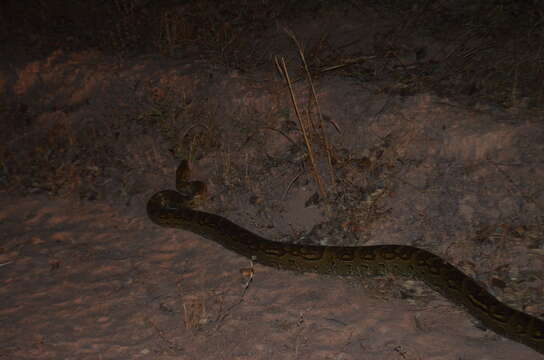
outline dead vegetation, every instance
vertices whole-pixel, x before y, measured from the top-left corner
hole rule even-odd
[[[261,67],[269,67],[276,52],[270,41],[271,33],[297,18],[326,16],[334,12],[342,12],[347,16],[373,14],[387,24],[383,30],[366,29],[374,38],[372,46],[362,53],[358,42],[366,41],[363,26],[361,35],[345,43],[336,43],[334,31],[325,25],[320,35],[304,43],[308,71],[314,76],[323,71],[341,71],[362,81],[387,81],[383,90],[405,94],[421,93],[431,90],[439,95],[461,97],[472,100],[498,103],[506,107],[536,106],[543,101],[542,77],[544,3],[535,0],[521,2],[502,0],[479,1],[425,0],[407,2],[398,0],[353,2],[349,1],[240,1],[182,0],[158,1],[117,0],[92,2],[76,1],[68,3],[62,1],[5,1],[0,10],[2,28],[0,35],[11,52],[23,51],[16,44],[32,44],[33,51],[46,54],[54,49],[72,50],[98,48],[123,56],[142,53],[157,53],[174,57],[185,57],[189,54],[205,58],[209,62],[245,71]],[[415,37],[435,41],[413,41]]]
[[[355,149],[335,141],[336,135],[351,131],[340,127],[335,119],[322,112],[317,81],[332,74],[358,82],[375,93],[405,98],[426,92],[452,99],[470,109],[491,106],[516,114],[523,111],[542,113],[543,87],[544,4],[540,1],[347,1],[150,1],[120,0],[99,2],[29,1],[6,1],[0,5],[0,38],[15,60],[8,65],[22,68],[27,61],[50,63],[54,51],[69,54],[97,49],[125,64],[141,56],[155,56],[182,66],[192,61],[204,64],[198,73],[191,74],[203,88],[206,79],[228,72],[233,84],[237,78],[254,79],[241,93],[266,88],[265,111],[256,110],[241,100],[236,111],[226,112],[223,99],[195,95],[196,84],[181,89],[168,83],[168,73],[155,83],[144,76],[113,94],[110,87],[98,95],[119,99],[140,86],[144,89],[126,109],[118,109],[116,99],[108,117],[79,114],[80,124],[70,116],[86,104],[58,107],[55,101],[30,104],[13,95],[0,99],[0,115],[4,131],[0,133],[0,187],[20,195],[44,194],[86,200],[113,200],[128,204],[137,196],[144,198],[158,182],[172,186],[174,162],[182,158],[209,159],[210,180],[216,188],[215,205],[229,209],[241,203],[251,203],[261,221],[274,206],[302,186],[315,185],[315,194],[307,199],[305,206],[324,204],[329,212],[327,222],[307,232],[295,227],[286,231],[295,241],[345,245],[366,243],[375,223],[388,220],[392,209],[383,203],[405,179],[396,175],[418,161],[404,155],[407,147],[417,141],[421,128],[417,114],[407,114],[403,131],[390,131]],[[529,249],[532,255],[542,256],[542,220],[533,221],[533,227],[518,224],[520,219],[506,219],[504,224],[474,224],[475,238],[453,239],[452,252],[472,252],[481,263],[463,262],[464,272],[478,270],[507,302],[537,314],[541,308],[541,272],[508,263],[512,244]],[[206,297],[184,296],[179,309],[185,329],[196,330],[211,321],[220,323],[232,308],[222,309],[217,317],[206,305]],[[356,18],[370,14],[376,19],[374,24],[361,23],[345,37],[339,36],[335,27],[326,25],[309,35],[290,30],[311,19]],[[459,224],[436,226],[432,205],[415,208],[411,220],[435,235],[438,229],[459,230]],[[514,197],[537,208],[539,187],[525,192],[522,186],[513,186]],[[154,323],[150,324],[168,347],[177,349],[176,343]],[[414,245],[442,246],[438,237],[429,240],[413,237]],[[267,147],[273,134],[282,138],[279,155]],[[420,288],[412,289],[400,288],[394,296],[415,298]],[[431,184],[428,188],[413,186],[409,191],[435,193],[443,190]],[[379,283],[388,297],[397,286]],[[447,174],[451,168],[439,163],[434,170]],[[226,122],[237,131],[225,133]],[[85,61],[76,64],[90,68],[95,65]],[[116,68],[107,73],[114,79]]]
[[[333,155],[322,130],[323,119],[311,80],[333,72],[365,83],[380,84],[375,91],[391,94],[410,95],[429,91],[472,105],[487,103],[500,105],[509,108],[538,110],[543,98],[543,24],[544,4],[538,1],[413,1],[408,5],[405,1],[327,2],[262,1],[258,2],[224,1],[153,1],[118,0],[105,2],[18,1],[6,1],[0,8],[0,38],[15,58],[39,57],[58,49],[72,51],[97,48],[123,58],[144,53],[155,53],[174,58],[186,58],[189,53],[194,59],[206,59],[206,64],[247,72],[265,68],[271,69],[276,56],[287,60],[291,82],[303,79],[308,83],[313,99],[305,116],[316,110],[313,126],[324,150],[326,167],[325,173],[316,172],[311,148],[307,152],[315,181],[320,184],[319,175],[328,174],[330,185],[335,183],[332,167]],[[40,189],[55,194],[64,195],[85,192],[84,198],[97,198],[96,190],[88,190],[104,170],[105,165],[81,160],[82,153],[88,150],[88,136],[81,140],[59,112],[58,123],[45,133],[29,134],[30,124],[37,115],[37,109],[29,109],[27,104],[6,100],[0,110],[10,134],[17,134],[0,147],[2,184],[23,183],[32,192]],[[160,133],[171,143],[171,152],[178,157],[189,148],[220,146],[212,140],[218,132],[211,113],[192,114],[199,118],[199,125],[189,129],[180,129],[175,119],[192,106],[191,99],[176,98],[156,103],[142,113],[139,118],[153,118]],[[318,36],[297,40],[293,55],[285,57],[273,44],[280,37],[289,42],[298,36],[294,31],[289,38],[279,26],[307,17],[334,15],[373,14],[385,24],[380,30],[367,29],[373,37],[370,47],[361,45],[369,40],[362,25],[361,34],[339,44],[333,29],[325,25]],[[18,137],[36,146],[25,150],[25,161],[21,160]],[[95,147],[96,157],[102,157],[112,149],[106,142],[100,149]],[[321,183],[321,197],[326,198],[326,187]],[[114,127],[126,127],[121,118]],[[56,169],[40,175],[48,167]],[[90,133],[100,137],[101,130]],[[296,60],[303,54],[303,61]]]

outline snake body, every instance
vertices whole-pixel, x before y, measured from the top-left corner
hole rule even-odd
[[[420,280],[452,302],[462,307],[482,324],[496,333],[505,337],[526,345],[544,355],[544,321],[538,318],[512,308],[498,300],[474,280],[440,257],[426,250],[411,246],[395,245],[362,246],[354,247],[297,245],[268,240],[218,215],[195,210],[189,207],[187,196],[173,190],[164,190],[153,195],[148,202],[147,211],[149,218],[157,225],[189,231],[214,241],[227,249],[246,257],[260,264],[284,270],[344,276],[366,277],[390,274]],[[178,170],[178,190],[186,176],[185,171],[187,164],[183,161]]]

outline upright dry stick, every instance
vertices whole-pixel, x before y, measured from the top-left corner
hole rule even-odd
[[[277,58],[275,59],[277,67],[284,77],[288,85],[289,89],[290,96],[301,131],[304,139],[311,168],[312,173],[317,184],[322,198],[327,200],[327,194],[321,180],[316,167],[314,153],[310,138],[309,137],[306,125],[305,125],[297,103],[292,84],[291,80],[289,76],[284,58],[282,56],[281,61],[281,65]]]
[[[329,142],[327,138],[324,130],[323,121],[323,117],[321,112],[316,90],[315,89],[312,79],[304,54],[302,47],[298,40],[292,32],[285,30],[295,43],[298,49],[299,55],[304,66],[308,82],[310,86],[312,97],[315,103],[316,108],[318,117],[318,124],[317,128],[319,129],[318,135],[319,135],[324,145],[327,156],[327,161],[329,168],[331,179],[331,183],[335,188],[336,182],[336,178],[333,167],[332,162],[332,150]],[[310,113],[308,110],[308,118],[310,121]],[[340,130],[337,128],[338,132]]]

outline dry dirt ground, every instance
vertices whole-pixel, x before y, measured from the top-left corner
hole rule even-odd
[[[192,159],[195,178],[209,182],[209,199],[202,207],[276,241],[345,246],[388,244],[415,245],[440,255],[476,279],[507,304],[537,316],[544,315],[544,250],[543,223],[544,131],[540,93],[515,69],[501,77],[481,65],[460,64],[458,59],[475,59],[486,43],[501,55],[494,32],[483,37],[467,24],[462,50],[441,34],[406,32],[416,25],[401,20],[417,18],[432,27],[439,11],[422,0],[407,8],[378,6],[373,2],[343,2],[338,6],[304,4],[280,9],[272,6],[265,15],[241,1],[232,21],[199,33],[198,20],[183,22],[188,13],[219,16],[207,2],[160,1],[162,8],[146,9],[142,1],[117,1],[123,24],[155,13],[159,26],[154,50],[135,52],[129,36],[111,32],[130,49],[104,48],[104,35],[87,47],[82,46],[77,35],[42,35],[47,33],[10,33],[30,46],[1,47],[5,55],[0,66],[1,115],[0,185],[0,359],[396,359],[401,360],[542,359],[544,355],[481,328],[470,316],[419,282],[400,278],[347,279],[283,272],[256,265],[250,282],[246,274],[251,262],[195,234],[153,225],[146,216],[146,202],[154,192],[173,187],[175,169],[181,158]],[[298,117],[286,81],[274,61],[285,59],[299,113]],[[308,126],[309,151],[299,126],[299,116]],[[495,57],[494,70],[509,64],[505,57]],[[241,21],[250,18],[271,17],[275,23]],[[302,49],[306,57],[309,81],[298,51]],[[19,9],[8,0],[4,15]],[[459,15],[455,7],[442,22]],[[188,37],[200,40],[194,45],[182,41]],[[506,86],[518,74],[516,86]],[[500,10],[492,19],[501,22]]]

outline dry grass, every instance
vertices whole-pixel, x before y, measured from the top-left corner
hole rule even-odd
[[[433,2],[423,1],[406,6],[399,1],[375,2],[373,8],[376,12],[398,19],[398,24],[380,38],[381,47],[377,48],[375,59],[360,66],[350,67],[348,73],[371,81],[375,77],[392,81],[397,84],[384,88],[384,91],[409,94],[432,91],[444,96],[459,99],[472,104],[477,102],[501,104],[506,107],[537,107],[543,102],[544,90],[541,85],[544,78],[543,56],[544,42],[542,16],[544,12],[544,3],[537,1],[519,2],[489,1],[476,3],[468,1],[443,1]],[[406,33],[432,37],[437,47],[430,56],[426,47],[413,49],[416,61],[410,64],[400,60],[406,48]]]
[[[276,58],[276,65],[278,70],[283,76],[287,84],[292,106],[294,110],[304,142],[310,170],[318,188],[322,199],[328,201],[328,190],[322,180],[317,163],[317,157],[322,156],[327,159],[328,168],[330,172],[330,183],[333,187],[335,183],[335,176],[332,161],[333,156],[332,150],[323,128],[323,117],[319,105],[319,101],[305,57],[303,47],[292,32],[286,31],[297,46],[301,62],[304,67],[309,88],[311,89],[311,95],[308,101],[307,111],[303,114],[298,103],[292,81],[289,74],[284,57],[280,59]],[[316,108],[315,115],[319,119],[316,122],[313,117],[312,105]],[[318,146],[315,146],[314,140],[319,141]],[[322,153],[319,149],[323,149]]]
[[[161,141],[165,142],[171,153],[178,159],[184,158],[189,159],[201,158],[207,153],[222,146],[218,139],[222,138],[220,135],[219,118],[217,115],[217,107],[212,100],[206,100],[195,102],[190,101],[177,96],[175,92],[170,92],[162,98],[156,100],[153,107],[138,116],[138,119],[155,128],[160,132],[162,138]]]
[[[205,301],[199,298],[188,298],[183,302],[184,323],[186,329],[192,329],[197,328],[205,324],[209,321],[207,312],[206,310]]]
[[[249,71],[263,65],[271,66],[269,48],[260,46],[263,34],[276,26],[277,21],[290,22],[303,12],[316,13],[339,6],[351,6],[352,11],[373,11],[393,24],[387,30],[377,34],[374,51],[366,54],[354,53],[331,42],[331,31],[316,34],[303,45],[291,34],[300,62],[301,71],[294,74],[305,80],[310,95],[305,109],[298,108],[291,79],[291,95],[304,140],[311,172],[323,198],[334,188],[336,176],[332,168],[334,153],[322,128],[335,123],[323,123],[318,96],[313,84],[324,73],[354,77],[365,83],[380,82],[383,92],[407,95],[430,91],[474,104],[490,102],[513,108],[540,109],[544,96],[544,35],[543,27],[544,3],[539,1],[516,2],[494,1],[473,3],[469,1],[415,1],[408,7],[404,1],[369,1],[364,4],[349,2],[322,2],[319,9],[288,1],[241,2],[237,1],[216,2],[211,0],[142,2],[134,0],[117,0],[90,7],[86,2],[34,1],[5,2],[0,8],[0,37],[11,53],[20,48],[24,54],[47,54],[58,48],[69,50],[97,47],[116,54],[154,52],[169,56],[190,52],[205,58],[209,64]],[[50,130],[25,128],[37,114],[21,109],[23,104],[4,103],[0,108],[7,136],[0,149],[0,185],[19,184],[26,192],[45,191],[59,196],[83,190],[83,198],[101,198],[95,189],[97,182],[107,182],[106,163],[111,160],[115,129],[99,129],[83,134],[60,123]],[[177,157],[197,157],[219,146],[213,110],[207,112],[188,103],[182,96],[167,103],[160,102],[141,117],[153,124],[170,145],[169,150]],[[410,48],[415,54],[415,63],[406,63],[401,60],[406,48],[406,34],[432,38],[438,49],[429,57],[426,48]],[[192,127],[178,121],[180,114],[186,119],[192,119],[200,125]],[[113,155],[123,159],[124,153]],[[110,127],[119,127],[120,120]],[[287,65],[282,71],[287,75]]]
[[[268,31],[301,15],[322,12],[339,7],[350,7],[350,11],[360,11],[363,15],[373,11],[391,24],[388,29],[375,35],[374,53],[359,54],[332,42],[330,31],[324,31],[312,40],[305,49],[306,65],[314,77],[323,72],[335,71],[358,77],[365,81],[389,80],[383,91],[407,94],[431,91],[444,95],[497,103],[510,107],[538,106],[544,99],[544,90],[541,85],[544,78],[543,58],[544,44],[543,26],[544,3],[537,0],[518,2],[500,0],[480,2],[443,0],[406,2],[397,0],[383,2],[369,0],[363,3],[322,1],[311,6],[304,2],[283,1],[243,2],[232,0],[219,3],[211,0],[185,1],[154,1],[118,0],[91,5],[85,2],[37,1],[10,1],[0,9],[0,38],[16,44],[32,43],[33,52],[51,52],[51,46],[70,50],[97,47],[120,54],[155,51],[168,56],[187,56],[187,52],[206,57],[209,62],[247,71],[260,66],[269,66],[271,54],[263,36]],[[415,38],[432,37],[436,43],[431,55],[426,45],[411,49],[406,34],[413,34]],[[416,61],[408,64],[403,58],[406,51],[414,52]],[[10,52],[17,51],[18,46],[10,46]]]

